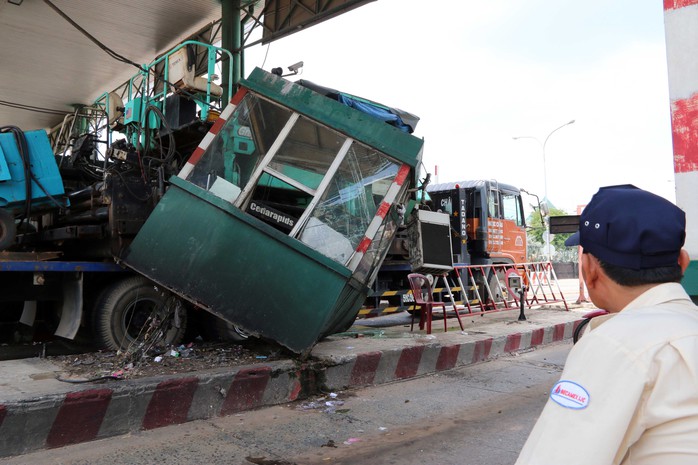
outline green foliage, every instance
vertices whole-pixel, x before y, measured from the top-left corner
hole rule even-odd
[[[545,224],[541,222],[541,217],[538,210],[536,209],[527,220],[527,225],[529,226],[528,237],[529,241],[533,241],[544,245],[543,233],[546,229]],[[554,234],[551,243],[557,250],[561,250],[565,247],[564,242],[571,234]],[[550,207],[550,216],[558,216],[569,215],[564,211],[554,207]]]

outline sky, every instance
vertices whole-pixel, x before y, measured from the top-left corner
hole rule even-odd
[[[662,2],[658,0],[447,0],[439,2],[408,0],[379,0],[273,43],[251,47],[246,52],[246,73],[256,66],[268,69],[304,61],[303,73],[289,80],[304,79],[404,110],[421,117],[414,134],[425,140],[423,162],[434,183],[488,178],[523,188],[543,198],[546,192],[551,203],[573,215],[601,186],[631,183],[675,202],[669,100]],[[533,197],[523,196],[526,205],[536,203]],[[542,145],[549,134],[544,157]],[[551,132],[573,119],[573,123]]]

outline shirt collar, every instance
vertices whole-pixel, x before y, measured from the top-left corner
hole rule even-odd
[[[691,302],[690,298],[680,283],[664,283],[655,286],[646,291],[632,301],[621,310],[621,312],[638,308],[652,307],[653,306],[671,301],[684,300]]]

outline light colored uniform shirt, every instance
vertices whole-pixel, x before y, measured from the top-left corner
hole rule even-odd
[[[589,332],[571,350],[559,382],[551,390],[549,399],[518,459],[516,465],[604,465],[608,464],[639,465],[698,465],[698,310],[679,283],[669,283],[655,286],[638,297],[617,314]]]

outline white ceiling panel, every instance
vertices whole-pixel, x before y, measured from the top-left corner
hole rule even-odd
[[[110,56],[63,18],[42,0],[24,0],[19,6],[0,0],[0,126],[13,125],[26,130],[51,127],[61,121],[62,116],[12,108],[13,103],[67,112],[72,111],[71,104],[89,104],[102,93],[113,90],[137,72],[135,67],[118,61]],[[220,2],[213,0],[51,0],[52,3],[99,41],[119,54],[137,63],[148,63],[156,56],[220,17],[222,12]]]

